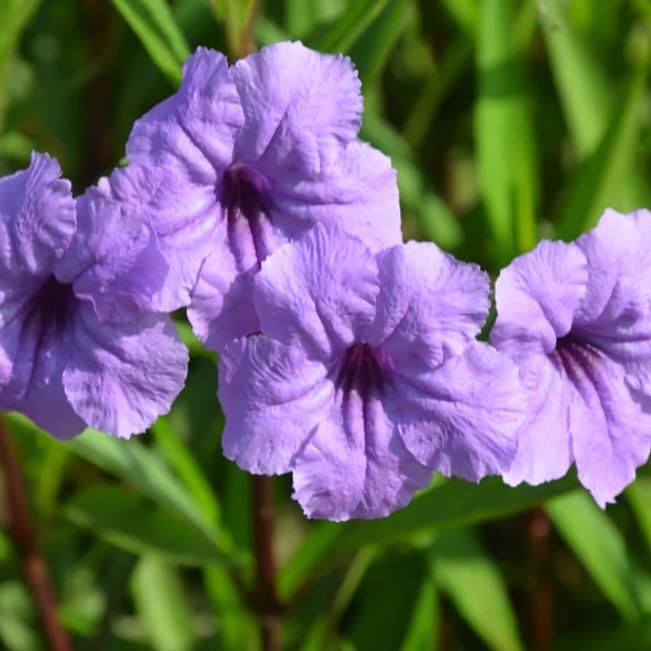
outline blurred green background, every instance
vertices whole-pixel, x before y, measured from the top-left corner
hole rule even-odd
[[[349,53],[360,71],[366,103],[362,136],[391,156],[398,171],[406,237],[432,240],[462,258],[480,263],[492,273],[545,236],[570,239],[593,225],[607,205],[623,210],[650,205],[651,98],[647,81],[651,52],[651,0],[268,0],[263,5],[251,0],[0,0],[0,175],[25,167],[32,149],[53,153],[79,193],[121,161],[132,121],[178,86],[181,62],[199,43],[240,57],[249,47],[297,37],[318,50]],[[291,499],[288,478],[276,479],[276,539],[285,648],[298,651],[347,650],[404,651],[486,649],[504,651],[562,649],[636,651],[651,648],[651,473],[641,468],[639,479],[604,513],[570,476],[547,486],[510,489],[494,478],[475,485],[439,478],[408,507],[385,520],[338,525],[306,521]],[[61,445],[18,416],[8,417],[14,443],[24,466],[35,525],[60,599],[60,618],[74,638],[75,649],[118,651],[254,650],[261,647],[254,608],[249,477],[221,457],[219,440],[223,422],[216,399],[215,358],[201,350],[181,319],[178,326],[193,352],[188,386],[170,414],[139,439],[124,443],[92,431]],[[6,524],[5,499],[0,503],[0,647],[12,651],[37,651],[46,647]]]

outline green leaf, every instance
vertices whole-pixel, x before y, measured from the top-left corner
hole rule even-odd
[[[214,535],[214,525],[207,520],[184,488],[161,460],[153,453],[136,440],[121,440],[88,428],[84,433],[64,444],[67,449],[105,470],[123,479],[156,502],[167,507],[203,530],[209,535]]]
[[[438,631],[438,613],[437,592],[433,581],[428,576],[423,582],[410,617],[408,627],[400,651],[435,651],[437,647],[436,643]]]
[[[496,262],[506,264],[515,254],[532,248],[537,243],[537,227],[535,218],[538,189],[537,157],[528,97],[524,81],[518,38],[513,26],[516,17],[514,0],[485,0],[481,3],[480,24],[478,39],[479,92],[476,116],[476,133],[480,186],[494,240]]]
[[[605,208],[610,207],[622,210],[636,207],[626,203],[625,183],[635,153],[639,133],[641,100],[644,89],[644,76],[640,73],[634,77],[629,90],[620,107],[615,112],[601,143],[585,165],[581,167],[578,174],[567,192],[558,224],[558,234],[562,239],[571,240],[595,224]]]
[[[63,448],[86,460],[104,470],[122,479],[156,503],[170,510],[178,517],[189,522],[204,533],[225,554],[236,556],[229,536],[219,528],[218,523],[210,519],[166,465],[158,456],[135,439],[122,440],[88,428],[80,435],[62,444]],[[39,437],[51,438],[25,417],[16,413],[11,413],[6,416],[12,428]]]
[[[413,7],[413,0],[392,0],[383,9],[350,50],[350,55],[358,70],[363,88],[372,83],[381,74],[398,39],[403,32],[412,13]]]
[[[579,157],[583,158],[593,152],[602,139],[607,127],[612,105],[611,96],[608,89],[608,82],[594,55],[567,19],[562,7],[567,4],[560,0],[544,0],[539,6],[545,41],[551,58],[552,70],[560,96],[563,109]]]
[[[216,495],[198,463],[176,434],[166,417],[161,417],[150,429],[168,461],[186,487],[194,503],[201,511],[206,521],[219,526],[220,516],[220,507]]]
[[[177,570],[159,557],[151,555],[145,555],[139,559],[131,578],[131,587],[137,614],[145,629],[149,643],[154,651],[190,651],[196,642],[191,623],[191,611]]]
[[[546,504],[547,512],[555,526],[606,596],[625,620],[634,620],[640,616],[640,604],[635,588],[637,582],[636,573],[640,570],[635,568],[629,556],[624,538],[608,517],[585,492],[577,492],[572,494],[555,498]]]
[[[440,589],[447,594],[462,616],[491,649],[498,651],[521,651],[524,647],[519,635],[516,616],[510,602],[505,583],[496,565],[483,549],[471,529],[460,529],[442,535],[431,548],[431,557],[435,580]]]
[[[416,227],[423,232],[418,234],[434,241],[444,248],[455,248],[463,238],[461,228],[456,218],[450,211],[441,197],[436,192],[426,174],[422,171],[421,167],[414,159],[411,147],[395,129],[377,114],[367,109],[360,136],[391,157],[393,166],[396,170],[401,204],[403,208],[403,226],[408,229],[411,221],[415,222]]]
[[[424,491],[414,498],[410,505],[383,519],[370,521],[355,521],[340,525],[325,523],[315,528],[308,534],[295,554],[282,569],[279,580],[281,587],[286,594],[291,593],[315,570],[322,570],[337,559],[368,544],[380,545],[400,541],[410,536],[424,532],[438,531],[508,516],[534,507],[552,497],[577,489],[578,483],[574,477],[567,476],[560,480],[537,486],[521,485],[514,488],[506,485],[498,478],[491,477],[483,479],[479,485],[455,479],[440,480],[431,488]]]
[[[184,60],[189,56],[190,50],[180,29],[176,23],[169,6],[166,0],[112,0],[115,6],[136,34],[154,62],[163,73],[175,84],[179,83],[181,78],[181,66]]]
[[[343,634],[352,642],[354,649],[400,649],[407,635],[410,622],[410,616],[416,607],[423,583],[430,580],[426,559],[421,552],[410,551],[406,553],[386,554],[379,558],[369,567],[357,592],[345,619]]]
[[[349,9],[344,11],[338,19],[333,24],[314,40],[310,40],[310,46],[319,51],[324,52],[343,53],[348,52],[354,43],[359,39],[388,3],[388,0],[358,0]]]
[[[7,106],[7,77],[9,73],[9,65],[16,49],[21,35],[40,3],[40,0],[0,0],[0,57],[0,135],[4,127],[4,116]],[[4,148],[8,146],[5,142]]]
[[[23,583],[4,579],[0,585],[0,644],[9,651],[40,651],[44,648],[39,638],[36,622],[36,616],[30,596]]]
[[[105,484],[99,484],[78,492],[65,504],[64,511],[66,517],[76,525],[87,528],[112,544],[135,554],[155,553],[176,563],[197,566],[209,564],[232,564],[233,559],[221,553],[204,532],[168,511],[154,505],[141,495],[123,487]]]
[[[647,478],[639,478],[627,488],[626,495],[635,513],[638,523],[645,538],[649,549],[651,549],[651,479]]]

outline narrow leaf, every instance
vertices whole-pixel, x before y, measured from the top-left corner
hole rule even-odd
[[[431,548],[431,556],[435,579],[440,589],[445,592],[468,623],[490,648],[499,651],[521,651],[524,647],[519,635],[516,616],[510,602],[505,582],[495,564],[482,548],[471,529],[460,529],[442,535]]]
[[[188,651],[193,648],[196,641],[191,624],[191,609],[185,596],[180,578],[177,570],[159,557],[152,555],[145,555],[138,561],[131,578],[131,589],[138,616],[145,629],[149,643],[154,651]]]
[[[624,619],[631,620],[638,618],[640,614],[640,607],[638,597],[635,591],[636,572],[630,559],[624,538],[605,513],[601,511],[588,494],[584,492],[577,492],[569,495],[558,497],[547,503],[547,511],[555,526],[583,564],[594,580]]]
[[[170,80],[174,84],[178,84],[181,79],[181,65],[185,57],[178,55],[189,49],[184,44],[180,31],[173,29],[169,31],[170,24],[174,24],[171,16],[167,19],[155,18],[150,11],[153,5],[167,5],[163,0],[154,1],[152,0],[112,0],[115,6],[138,37],[156,65]],[[168,6],[161,13],[165,14],[170,11]],[[161,22],[165,29],[161,30]]]
[[[76,493],[65,505],[64,514],[75,524],[89,529],[112,544],[135,554],[155,553],[176,563],[197,566],[216,563],[232,563],[232,559],[220,553],[211,540],[200,530],[166,510],[155,506],[144,497],[123,487],[104,484],[100,484]]]

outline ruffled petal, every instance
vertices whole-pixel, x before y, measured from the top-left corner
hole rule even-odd
[[[318,174],[308,176],[301,171],[277,166],[266,172],[273,184],[272,220],[287,236],[296,237],[307,227],[316,222],[335,222],[345,231],[360,238],[374,252],[402,242],[399,199],[396,175],[389,158],[369,145],[360,141],[353,141],[337,153],[336,157]]]
[[[593,350],[575,354],[574,359],[565,362],[569,408],[569,427],[579,479],[602,508],[615,501],[615,497],[635,478],[635,469],[647,461],[651,447],[651,416],[642,410],[640,404],[630,397],[630,379],[622,366],[613,362],[604,354]]]
[[[577,243],[587,256],[590,280],[587,293],[577,315],[575,330],[584,338],[592,342],[612,358],[624,362],[651,361],[651,213],[642,209],[624,216],[609,209],[601,219],[597,227],[579,239]]]
[[[231,342],[220,357],[219,398],[225,413],[226,421],[222,442],[225,456],[234,461],[243,469],[256,474],[278,474],[289,472],[292,458],[313,429],[326,418],[334,393],[334,385],[327,375],[327,369],[323,364],[309,360],[299,348],[289,347],[260,335]]]
[[[47,155],[33,153],[29,168],[0,179],[0,271],[4,277],[39,276],[49,276],[55,263],[65,252],[75,231],[76,222],[74,201],[72,197],[70,182],[61,178],[61,170],[56,160]]]
[[[293,166],[309,176],[323,170],[323,160],[329,156],[331,150],[354,139],[359,131],[363,106],[359,80],[349,58],[339,55],[322,54],[306,48],[299,42],[284,42],[265,47],[259,52],[237,62],[232,70],[244,111],[245,123],[236,145],[236,159],[245,162],[256,162],[260,170]]]
[[[394,247],[378,254],[379,277],[381,290],[377,300],[377,311],[370,338],[372,345],[380,346],[396,360],[413,356],[420,358],[426,354],[438,364],[448,357],[459,354],[480,331],[487,315],[489,304],[489,278],[477,265],[460,262],[431,243],[410,242],[404,245]]]
[[[243,114],[238,95],[230,73],[226,59],[223,54],[204,48],[199,48],[186,62],[183,69],[183,80],[179,91],[153,108],[135,123],[127,145],[127,153],[130,163],[139,162],[148,165],[182,164],[198,181],[209,182],[214,178],[215,169],[224,169],[231,161],[234,140],[243,123]]]
[[[80,433],[86,426],[85,422],[76,414],[69,403],[63,390],[62,375],[66,361],[73,352],[61,329],[56,322],[48,321],[32,307],[29,296],[15,296],[12,303],[4,302],[0,310],[5,311],[11,303],[13,314],[0,328],[0,358],[5,360],[3,377],[0,382],[0,409],[20,411],[32,419],[36,424],[58,438],[65,439]]]
[[[159,416],[168,412],[173,401],[183,387],[187,372],[188,354],[168,317],[151,315],[135,317],[130,323],[111,323],[98,321],[91,304],[81,305],[77,317],[70,323],[66,333],[68,351],[63,379],[66,396],[75,410],[90,426],[122,438],[145,431]]]
[[[157,239],[147,220],[123,203],[108,200],[98,191],[91,188],[77,201],[78,227],[70,247],[56,268],[56,278],[63,283],[74,283],[75,294],[80,298],[91,300],[100,319],[131,320],[135,311],[151,307],[152,296],[162,287],[168,273],[168,266],[159,249]]]
[[[577,240],[577,244],[584,253],[588,261],[590,280],[589,288],[578,315],[580,323],[613,322],[629,308],[648,311],[651,304],[651,212],[644,210],[639,210],[627,215],[608,209],[604,214],[595,228]]]
[[[247,273],[240,273],[233,257],[226,248],[215,252],[208,257],[201,269],[197,283],[193,291],[191,303],[187,310],[188,318],[197,337],[211,350],[222,351],[227,343],[235,339],[252,334],[260,330],[259,320],[253,302],[253,284],[256,268]]]
[[[451,359],[432,371],[425,360],[394,360],[392,377],[396,392],[392,397],[395,412],[401,414],[400,432],[406,447],[420,463],[447,476],[453,475],[476,482],[486,475],[503,473],[509,468],[515,456],[518,431],[523,421],[526,404],[516,367],[504,356],[482,343],[473,343],[459,356]]]
[[[576,312],[585,294],[588,281],[588,272],[586,260],[580,249],[574,245],[561,242],[543,241],[532,251],[517,258],[506,268],[501,271],[496,283],[496,296],[497,318],[491,332],[491,340],[497,348],[518,355],[533,352],[551,353],[556,345],[556,340],[569,332]]]
[[[284,245],[263,262],[261,271],[255,278],[254,300],[264,334],[285,343],[301,345],[313,356],[328,360],[355,342],[366,340],[375,312],[375,302],[379,289],[376,263],[372,254],[359,240],[346,235],[336,226],[319,224],[300,240]]]
[[[221,241],[223,228],[221,212],[215,189],[217,176],[212,183],[206,185],[194,179],[181,166],[134,165],[115,170],[109,179],[101,180],[98,187],[105,196],[124,204],[126,212],[133,211],[136,220],[145,215],[156,234],[159,246],[169,270],[161,289],[152,296],[152,306],[163,312],[169,312],[188,304],[202,264],[209,254]]]
[[[573,462],[572,449],[568,427],[568,388],[558,367],[551,359],[541,355],[531,355],[520,360],[520,375],[527,398],[526,418],[518,436],[518,447],[515,459],[508,472],[504,473],[503,478],[506,483],[513,486],[523,482],[533,485],[560,478],[565,475]]]
[[[431,479],[431,472],[415,460],[402,443],[396,426],[386,412],[381,400],[372,397],[364,399],[355,393],[347,395],[340,393],[329,418],[319,425],[294,460],[293,475],[294,497],[301,505],[307,517],[341,521],[353,518],[381,518],[406,505],[410,501],[415,491],[427,485]]]

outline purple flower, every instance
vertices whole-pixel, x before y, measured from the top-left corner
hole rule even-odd
[[[521,420],[521,399],[516,367],[504,356],[474,339],[483,324],[488,307],[488,277],[475,266],[459,262],[430,243],[407,243],[373,254],[359,239],[346,235],[335,225],[318,225],[297,242],[286,244],[264,261],[255,281],[254,299],[264,334],[230,342],[221,357],[219,395],[227,418],[222,443],[226,456],[248,471],[267,475],[293,471],[295,496],[308,516],[338,520],[381,517],[406,504],[416,490],[427,485],[433,470],[475,481],[486,475],[507,469],[516,450],[515,431]]]
[[[227,341],[260,330],[252,299],[253,279],[267,255],[283,243],[304,233],[314,222],[337,221],[347,231],[362,237],[373,250],[401,242],[398,194],[395,175],[388,158],[357,139],[362,111],[361,84],[348,57],[317,54],[298,43],[285,42],[269,46],[229,67],[223,54],[201,48],[185,63],[181,89],[136,122],[126,147],[130,164],[99,184],[104,191],[149,215],[171,270],[165,284],[154,300],[157,307],[167,312],[193,301],[188,314],[197,335],[211,348],[220,349]]]
[[[500,275],[496,285],[497,319],[491,335],[493,343],[516,360],[529,394],[529,417],[521,435],[516,460],[505,478],[512,486],[523,481],[536,484],[562,476],[575,461],[579,478],[602,508],[616,497],[635,477],[635,468],[646,462],[651,446],[651,214],[643,209],[625,216],[608,209],[597,227],[571,244],[543,241],[531,252],[514,260]]]
[[[0,180],[0,409],[21,411],[59,438],[71,437],[89,425],[123,438],[146,429],[157,416],[167,411],[184,383],[188,354],[167,317],[142,313],[139,307],[148,303],[148,294],[158,289],[168,269],[147,222],[91,190],[75,202],[55,160],[47,156],[34,154],[29,168]]]

